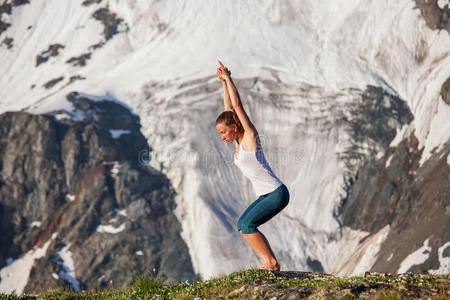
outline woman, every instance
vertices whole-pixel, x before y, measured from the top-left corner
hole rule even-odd
[[[258,268],[276,271],[280,271],[280,266],[265,236],[256,228],[260,225],[266,222],[286,207],[289,201],[289,193],[287,188],[273,172],[270,167],[265,158],[260,140],[256,128],[249,119],[243,107],[236,88],[231,79],[230,73],[226,67],[219,61],[220,65],[217,70],[217,76],[222,80],[223,94],[225,110],[216,120],[216,128],[221,136],[222,140],[226,140],[228,143],[237,142],[236,152],[234,158],[234,163],[252,183],[255,192],[258,197],[244,212],[239,219],[237,224],[237,228],[251,248],[259,255],[263,262]]]

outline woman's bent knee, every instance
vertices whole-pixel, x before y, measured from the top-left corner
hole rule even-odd
[[[258,232],[257,227],[257,225],[253,224],[250,222],[239,220],[237,227],[238,231],[242,234],[246,234]]]
[[[259,231],[256,227],[252,226],[248,226],[250,227],[244,227],[241,231],[240,229],[241,234],[250,234],[259,232]]]

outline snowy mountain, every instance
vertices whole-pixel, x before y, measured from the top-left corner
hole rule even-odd
[[[450,176],[450,69],[449,4],[446,0],[432,1],[251,1],[239,2],[207,1],[122,1],[104,0],[62,1],[6,0],[0,6],[0,112],[15,111],[51,115],[66,111],[77,127],[77,109],[68,96],[74,91],[94,101],[106,99],[122,103],[140,119],[141,131],[151,149],[151,160],[145,166],[166,176],[175,192],[173,212],[181,226],[179,234],[187,247],[193,271],[203,279],[258,264],[258,259],[239,234],[235,225],[239,216],[255,198],[251,185],[233,164],[233,146],[225,144],[215,130],[215,120],[222,111],[221,86],[214,74],[218,58],[230,68],[248,114],[260,133],[265,154],[274,172],[288,187],[292,196],[289,204],[279,215],[259,228],[268,238],[284,270],[311,270],[349,275],[371,270],[386,272],[424,271],[444,273],[449,270],[450,216],[449,180]],[[1,253],[2,271],[13,262],[22,259],[37,245],[31,243],[10,257],[8,249]],[[0,190],[5,184],[7,158],[2,157]],[[50,257],[52,252],[71,249],[50,246],[41,251],[43,257]],[[59,234],[58,238],[66,245],[75,245],[77,240]],[[37,196],[27,201],[45,201],[45,196]],[[49,228],[42,228],[49,231],[47,242],[54,243]],[[113,128],[118,136],[127,128]],[[73,259],[74,270],[83,263]],[[76,188],[66,181],[65,190]],[[45,224],[46,219],[27,220]],[[87,277],[74,271],[73,277]]]

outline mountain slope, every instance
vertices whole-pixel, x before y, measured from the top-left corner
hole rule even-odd
[[[397,207],[398,201],[407,195],[393,189],[388,176],[405,192],[409,186],[426,191],[426,185],[418,185],[410,171],[430,180],[434,178],[429,166],[434,162],[440,164],[439,174],[447,174],[449,166],[447,144],[450,138],[450,108],[446,101],[445,85],[450,73],[450,38],[444,16],[448,16],[448,4],[441,1],[357,1],[351,2],[307,1],[286,1],[231,3],[216,1],[183,2],[145,1],[72,1],[68,3],[52,1],[5,1],[1,7],[0,45],[0,111],[19,110],[37,114],[63,109],[71,112],[75,107],[66,97],[73,91],[89,94],[92,99],[101,98],[116,99],[130,106],[140,117],[143,135],[152,149],[151,161],[147,164],[166,175],[175,191],[173,212],[181,225],[179,233],[187,246],[194,271],[205,278],[259,263],[256,255],[248,248],[235,227],[238,217],[255,198],[251,186],[232,164],[233,147],[223,144],[214,128],[214,121],[223,109],[219,82],[214,75],[217,58],[229,66],[250,117],[262,136],[264,150],[274,171],[289,188],[292,198],[289,207],[260,229],[267,235],[284,269],[337,271],[342,266],[353,253],[359,253],[360,257],[345,273],[358,274],[368,269],[397,271],[410,252],[422,246],[429,231],[404,243],[394,264],[386,263],[388,253],[382,244],[388,245],[398,222],[414,231],[415,225],[400,221],[406,213],[403,206],[374,221],[370,219],[378,206],[380,214]],[[437,238],[431,239],[433,256],[448,242],[448,237],[436,231]],[[414,167],[389,168],[387,162],[394,152],[403,166],[414,158]],[[381,188],[387,191],[384,196],[366,197],[367,189]],[[415,145],[411,155],[402,154],[405,143]],[[448,213],[437,223],[444,228],[450,224]],[[438,269],[442,260],[435,260],[425,269]],[[440,206],[445,211],[448,206],[448,198],[444,193]],[[440,191],[446,188],[445,182],[438,181],[435,188]]]
[[[117,287],[129,285],[137,275],[152,273],[170,281],[181,281],[198,279],[193,270],[186,245],[179,235],[180,225],[172,211],[174,207],[174,191],[166,177],[155,170],[144,167],[134,159],[137,154],[151,151],[139,129],[139,118],[120,104],[109,101],[94,102],[74,93],[68,99],[78,109],[73,115],[63,112],[45,115],[34,115],[22,112],[9,112],[0,116],[1,127],[0,132],[0,217],[1,223],[0,264],[5,267],[0,270],[0,289],[5,292],[34,293],[70,283],[74,290],[89,289],[112,284]]]

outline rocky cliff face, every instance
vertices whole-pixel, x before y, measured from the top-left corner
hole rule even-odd
[[[384,152],[384,156],[368,155],[363,156],[354,170],[353,176],[349,176],[346,181],[345,194],[338,209],[343,225],[371,233],[359,243],[364,244],[366,240],[373,239],[367,243],[376,249],[375,262],[369,266],[371,271],[382,272],[423,272],[448,273],[450,266],[450,196],[450,140],[443,141],[442,146],[435,147],[427,161],[422,159],[423,151],[413,129],[398,145],[391,146],[394,136],[387,119],[383,121],[382,114],[374,118],[368,118],[372,122],[377,122],[378,126],[362,135],[363,140],[368,138],[376,142]],[[449,17],[450,13],[449,4],[435,0],[429,1],[416,0],[415,2],[427,26],[433,30],[450,30]],[[449,90],[450,78],[442,84],[440,95],[445,106],[450,103]],[[402,120],[401,124],[411,124],[412,114],[406,109],[400,109],[397,116]],[[352,261],[364,261],[364,255],[374,251],[360,246]],[[363,127],[357,126],[353,133],[357,133]],[[374,95],[380,92],[372,89]]]
[[[442,257],[449,257],[448,253],[449,247],[445,245],[450,239],[450,182],[450,166],[447,162],[450,151],[450,142],[446,143],[444,147],[435,153],[423,165],[419,165],[421,152],[418,148],[417,140],[412,136],[395,147],[390,148],[384,158],[369,160],[359,169],[349,196],[343,207],[343,223],[353,228],[368,231],[375,234],[385,226],[390,225],[390,231],[380,249],[377,259],[372,267],[372,271],[387,272],[396,272],[400,270],[401,264],[409,254],[426,243],[429,248],[424,250],[425,257],[422,263],[412,265],[403,271],[425,272],[429,270],[437,270],[441,267],[442,259],[438,257],[440,248]]]
[[[34,115],[22,112],[8,112],[0,115],[0,224],[2,233],[0,237],[0,268],[20,263],[24,254],[51,241],[44,256],[34,260],[30,273],[21,275],[30,278],[23,292],[37,292],[69,283],[76,289],[92,288],[110,285],[117,287],[130,284],[131,280],[139,274],[158,274],[169,280],[194,280],[198,278],[194,273],[187,247],[179,234],[181,227],[173,213],[174,205],[174,192],[167,178],[147,165],[151,149],[140,131],[140,122],[137,116],[119,103],[108,101],[93,101],[72,92],[67,97],[75,108],[72,112],[58,111],[43,115]],[[2,281],[12,274],[2,274]]]
[[[431,0],[433,1],[425,0],[415,0],[415,3],[418,9],[420,9],[421,14],[425,21],[428,27],[429,27],[433,30],[445,30],[450,33],[450,21],[449,23],[450,15],[450,10],[448,2],[444,5],[445,1]]]
[[[340,214],[343,224],[352,228],[366,231],[372,233],[368,238],[375,236],[385,228],[389,228],[370,271],[385,272],[409,271],[420,272],[425,272],[442,268],[449,268],[445,262],[449,258],[450,222],[450,164],[448,163],[450,155],[450,140],[441,147],[435,149],[430,158],[422,164],[420,163],[423,149],[419,149],[419,143],[413,132],[396,146],[390,146],[393,136],[389,129],[388,123],[380,122],[381,126],[377,126],[378,130],[372,130],[373,135],[366,132],[365,136],[380,142],[386,154],[381,157],[371,155],[365,156],[353,176],[348,179],[346,188],[347,192],[341,201]],[[420,249],[424,244],[422,262],[402,266],[402,262],[416,249]],[[411,119],[409,110],[398,110],[398,116],[409,123]]]

